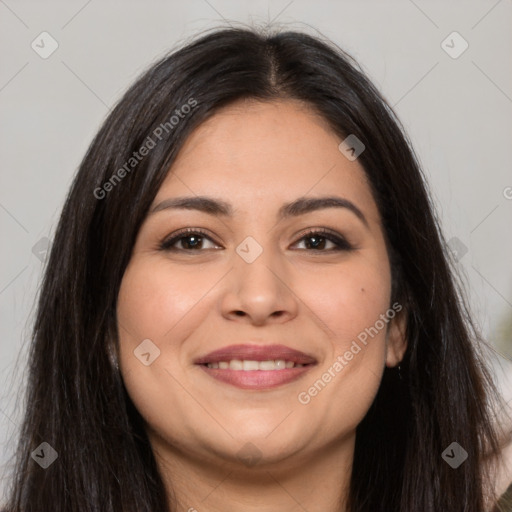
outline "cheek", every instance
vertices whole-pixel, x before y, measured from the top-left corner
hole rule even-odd
[[[337,353],[341,350],[361,333],[373,326],[379,319],[381,314],[385,313],[389,307],[391,282],[389,269],[384,262],[362,258],[356,258],[345,266],[340,266],[334,270],[328,268],[323,272],[316,272],[314,276],[309,276],[305,273],[301,273],[297,279],[297,288],[300,295],[323,322],[328,329],[330,337],[333,341],[333,348]]]
[[[198,305],[205,293],[210,279],[199,279],[198,273],[169,271],[165,261],[156,261],[149,257],[135,257],[130,263],[123,277],[119,293],[117,307],[117,317],[119,332],[120,363],[125,383],[134,401],[140,398],[138,404],[144,410],[146,401],[143,396],[157,397],[159,386],[173,387],[172,379],[166,370],[174,374],[179,367],[181,340],[185,340],[189,334],[184,329],[199,310]],[[171,339],[176,342],[170,343]]]
[[[198,316],[206,314],[201,300],[218,279],[217,272],[210,272],[206,275],[187,269],[183,271],[169,271],[168,262],[155,260],[149,257],[134,257],[124,274],[119,293],[117,307],[117,316],[119,328],[120,368],[128,394],[148,425],[165,425],[164,431],[172,437],[175,444],[179,444],[180,432],[194,422],[194,414],[199,414],[194,408],[195,402],[183,399],[183,384],[185,380],[180,361],[181,344],[189,337],[191,324],[199,321]],[[140,355],[149,353],[149,364],[145,365]],[[142,341],[150,339],[152,344],[145,343],[143,351],[139,350]]]
[[[321,419],[327,429],[335,429],[344,424],[344,432],[358,425],[368,410],[378,390],[384,369],[386,348],[385,336],[388,323],[382,320],[389,308],[390,294],[390,272],[385,260],[358,258],[334,271],[330,270],[315,276],[315,286],[311,286],[311,280],[303,277],[299,283],[303,300],[329,330],[330,352],[322,363],[315,378],[306,381],[297,400],[307,410]]]
[[[213,270],[203,273],[186,268],[170,271],[167,262],[141,258],[138,262],[137,258],[128,266],[122,281],[119,294],[117,313],[120,325],[126,327],[129,333],[141,340],[147,338],[158,340],[163,338],[188,314],[199,304],[204,297],[206,292],[215,284],[221,274]]]

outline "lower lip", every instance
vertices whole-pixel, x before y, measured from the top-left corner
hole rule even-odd
[[[260,390],[274,388],[296,380],[311,369],[314,365],[311,364],[301,367],[276,370],[237,370],[209,368],[205,365],[199,365],[206,373],[215,379],[243,389],[249,389]]]

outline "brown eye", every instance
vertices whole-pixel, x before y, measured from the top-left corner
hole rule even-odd
[[[306,240],[306,250],[310,250],[318,252],[345,251],[349,251],[354,249],[343,237],[328,230],[323,229],[310,231],[297,242],[298,243]],[[330,242],[334,247],[326,249],[326,247]]]
[[[160,250],[173,251],[182,251],[193,252],[191,251],[199,252],[203,249],[205,249],[204,245],[208,240],[214,247],[206,247],[206,249],[216,248],[218,247],[204,231],[200,230],[195,230],[187,229],[171,236],[171,238],[164,240],[160,245]],[[177,248],[173,246],[178,245]]]

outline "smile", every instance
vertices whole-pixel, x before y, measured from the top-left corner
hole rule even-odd
[[[197,358],[194,362],[211,377],[216,380],[244,389],[262,390],[277,387],[293,381],[299,378],[318,362],[313,356],[284,345],[269,345],[241,344],[239,345],[231,345],[214,351]]]
[[[255,360],[240,360],[234,359],[230,361],[223,361],[212,363],[207,363],[208,368],[228,369],[237,371],[272,370],[282,370],[286,368],[302,367],[305,365],[291,361],[287,361],[282,359],[278,360],[257,361]]]

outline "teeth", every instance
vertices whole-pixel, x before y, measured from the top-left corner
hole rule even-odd
[[[268,361],[263,361],[259,362],[259,369],[264,370],[274,370],[276,366],[275,362],[272,360],[266,360]],[[292,365],[293,367],[293,362]]]
[[[234,370],[243,370],[243,361],[239,360],[231,360],[229,363],[229,369]]]
[[[244,371],[253,370],[258,370],[259,368],[259,362],[250,360],[245,360],[242,362],[242,366]]]
[[[302,367],[305,365],[301,364],[297,364],[292,361],[281,360],[254,361],[256,360],[239,360],[235,359],[235,360],[212,363],[207,364],[207,368],[218,369],[225,369],[246,371],[263,370],[279,370],[287,368]]]

